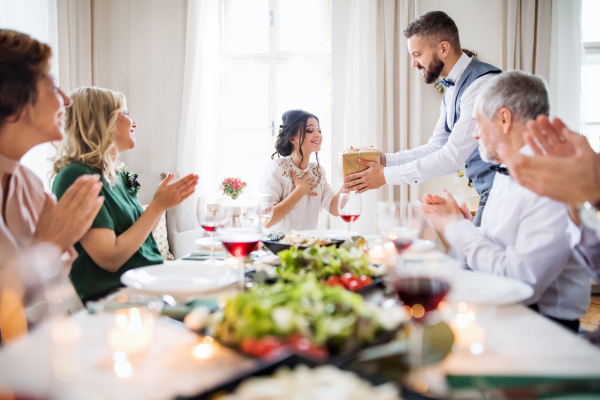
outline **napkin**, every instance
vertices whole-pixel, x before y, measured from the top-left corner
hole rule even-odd
[[[470,392],[477,393],[485,392],[489,398],[506,399],[541,399],[550,398],[557,399],[563,395],[569,395],[568,398],[577,393],[582,394],[600,394],[600,380],[596,377],[577,376],[519,375],[483,375],[479,376],[457,375],[447,375],[447,384],[454,394],[466,394]]]
[[[196,261],[209,260],[210,258],[210,251],[194,251],[188,256],[183,258],[183,260],[198,260]],[[214,254],[214,258],[218,260],[224,260],[225,256],[224,252],[215,252]]]
[[[373,161],[380,165],[380,159],[379,152],[371,146],[357,149],[351,148],[341,153],[341,161],[340,163],[343,177],[352,174],[366,170],[368,167],[359,164],[358,160],[362,159],[366,161]]]

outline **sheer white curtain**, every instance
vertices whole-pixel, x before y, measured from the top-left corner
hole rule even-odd
[[[335,140],[343,140],[343,147],[372,145],[385,152],[395,152],[420,145],[419,121],[418,102],[410,99],[419,98],[420,86],[415,74],[410,74],[410,61],[402,31],[415,16],[415,0],[351,0],[347,44],[344,113],[344,125],[342,137]],[[409,193],[406,187],[386,187],[362,194],[362,215],[354,224],[357,231],[366,234],[376,233],[376,201],[381,200],[392,200],[408,199]],[[331,227],[341,229],[344,224],[337,219],[332,219]]]
[[[219,74],[219,0],[189,1],[188,8],[183,99],[178,145],[177,170],[181,176],[192,172],[200,174],[200,181],[196,192],[204,194],[215,193],[220,182],[213,168],[202,168],[201,166],[215,166],[219,161],[216,156],[218,124]],[[178,230],[182,231],[197,228],[197,221],[189,215],[196,215],[195,208],[197,199],[192,196],[178,208]]]
[[[518,69],[539,75],[548,81],[552,105],[551,114],[560,117],[573,129],[579,129],[580,112],[582,46],[581,41],[581,0],[564,1],[556,0],[504,0],[504,29],[502,51],[502,70]]]
[[[567,2],[559,0],[552,0],[552,22],[549,81],[551,101],[551,115],[560,117],[570,128],[576,130],[580,129],[581,77],[582,59],[584,55],[581,39],[581,27],[582,5],[581,0],[571,0]]]
[[[53,53],[51,70],[58,80],[58,65],[59,61],[58,50],[57,5],[57,0],[0,0],[0,28],[14,30],[29,34],[34,38],[51,46]],[[45,189],[49,192],[48,173],[51,169],[51,164],[48,160],[54,153],[51,145],[46,143],[35,147],[28,152],[21,160],[22,164],[32,170],[43,181]]]

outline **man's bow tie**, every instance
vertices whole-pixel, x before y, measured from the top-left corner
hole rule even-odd
[[[456,84],[453,82],[445,79],[441,79],[439,82],[439,83],[447,88],[451,86],[453,86]]]
[[[503,175],[509,176],[509,172],[507,168],[496,164],[489,166],[490,171],[491,170],[497,172]]]

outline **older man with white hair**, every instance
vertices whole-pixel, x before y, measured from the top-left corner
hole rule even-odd
[[[513,180],[504,166],[499,150],[504,147],[526,154],[532,154],[532,150],[526,143],[524,136],[527,122],[541,115],[548,115],[550,106],[546,82],[541,78],[519,71],[510,71],[493,78],[478,96],[474,110],[474,117],[478,125],[474,138],[478,139],[482,160],[496,164],[493,168],[497,171],[482,218],[481,228],[477,228],[472,223],[465,206],[460,207],[448,192],[444,190],[444,197],[426,195],[424,199],[424,212],[429,222],[444,235],[456,254],[463,257],[470,269],[518,279],[534,287],[534,295],[523,303],[576,332],[579,327],[579,317],[587,311],[590,300],[590,281],[586,272],[573,255],[567,233],[567,209],[565,205],[549,198],[540,196]]]

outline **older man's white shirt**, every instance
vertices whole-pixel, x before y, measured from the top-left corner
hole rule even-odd
[[[534,288],[534,295],[523,304],[530,305],[537,303],[541,314],[565,320],[576,320],[588,310],[590,299],[590,279],[586,271],[573,255],[567,229],[568,215],[566,205],[548,198],[540,196],[520,185],[508,176],[496,174],[484,212],[480,229],[476,227],[469,221],[465,220],[455,222],[447,226],[444,232],[446,238],[456,252],[465,257],[467,265],[474,270],[514,278],[529,284]]]

